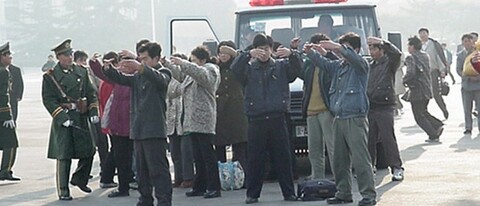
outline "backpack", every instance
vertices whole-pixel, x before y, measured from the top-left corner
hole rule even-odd
[[[327,179],[311,179],[313,180],[308,180],[301,182],[300,181],[297,185],[297,196],[303,201],[313,201],[324,200],[331,197],[334,197],[336,192],[336,187],[335,182]]]

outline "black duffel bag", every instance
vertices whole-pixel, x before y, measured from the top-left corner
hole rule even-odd
[[[450,88],[448,82],[447,82],[443,80],[440,83],[440,91],[441,95],[446,96],[449,94],[450,90]]]
[[[313,179],[311,180],[306,180],[298,183],[297,186],[297,196],[303,201],[311,201],[324,200],[328,198],[334,197],[336,192],[336,187],[335,182],[332,181],[327,179]]]

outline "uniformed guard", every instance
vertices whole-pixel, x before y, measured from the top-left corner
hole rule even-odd
[[[12,168],[16,157],[16,151],[18,146],[18,142],[16,134],[15,123],[12,114],[12,110],[9,101],[12,82],[8,67],[11,63],[11,52],[9,46],[9,42],[8,42],[0,47],[0,123],[2,124],[0,127],[0,150],[3,150],[3,152],[0,170],[0,180],[20,181],[20,178],[13,176]]]
[[[95,123],[99,122],[97,104],[97,98],[93,87],[90,81],[86,70],[77,65],[73,64],[71,40],[67,39],[51,50],[55,52],[58,62],[54,68],[49,70],[43,75],[42,94],[43,103],[46,108],[53,118],[51,128],[48,152],[48,158],[57,160],[56,173],[57,191],[60,200],[72,200],[69,190],[68,184],[70,172],[71,159],[79,159],[78,166],[71,179],[70,183],[85,192],[90,193],[91,189],[87,186],[95,149],[93,141],[88,129],[88,121]]]

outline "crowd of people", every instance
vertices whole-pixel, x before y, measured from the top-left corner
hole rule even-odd
[[[156,199],[158,205],[171,205],[173,188],[192,188],[184,194],[189,197],[221,198],[221,185],[217,161],[228,162],[226,148],[232,146],[233,161],[238,161],[245,172],[246,204],[257,203],[260,199],[266,163],[276,174],[284,201],[296,201],[292,149],[286,122],[290,101],[289,84],[298,77],[304,81],[303,115],[307,118],[309,156],[312,179],[325,179],[327,152],[337,190],[334,197],[327,199],[328,204],[352,203],[352,174],[356,177],[361,198],[358,205],[376,205],[377,199],[374,178],[378,143],[384,147],[386,164],[390,169],[393,181],[403,181],[404,170],[395,134],[394,117],[401,104],[396,86],[399,81],[408,88],[402,98],[410,103],[415,120],[420,128],[428,135],[427,143],[439,143],[444,123],[429,113],[427,107],[430,99],[434,98],[446,119],[450,116],[441,92],[446,75],[451,75],[452,55],[437,41],[429,37],[429,29],[420,28],[417,35],[408,39],[408,55],[402,63],[402,53],[391,41],[369,36],[367,43],[372,60],[368,62],[359,54],[362,47],[361,38],[355,32],[336,36],[333,42],[327,34],[317,33],[301,49],[298,37],[292,40],[290,47],[275,46],[274,39],[264,34],[255,35],[248,50],[239,51],[233,41],[221,41],[217,48],[218,56],[212,56],[207,47],[198,45],[189,55],[177,53],[168,58],[162,57],[162,48],[159,43],[146,40],[139,40],[134,51],[107,52],[102,56],[96,53],[90,59],[85,51],[73,50],[70,38],[52,48],[58,62],[53,64],[53,55],[43,67],[42,100],[52,119],[47,158],[56,160],[57,193],[60,200],[73,200],[69,188],[70,183],[88,194],[93,190],[88,186],[95,150],[100,154],[100,188],[117,188],[107,195],[111,198],[129,196],[130,188],[138,189],[140,196],[137,205],[152,205]],[[0,180],[20,181],[11,172],[18,145],[16,134],[17,104],[22,98],[23,84],[18,67],[13,66],[9,43],[0,46],[0,134],[0,147],[3,151],[0,175]],[[472,114],[480,105],[480,55],[476,32],[461,36],[463,47],[457,55],[456,71],[462,78],[462,96],[465,119],[465,134],[472,134]],[[169,150],[174,166],[174,176],[172,182],[167,155]],[[77,168],[70,179],[71,159],[79,159]],[[398,73],[406,65],[406,73],[399,79]],[[118,183],[113,180],[116,172]]]

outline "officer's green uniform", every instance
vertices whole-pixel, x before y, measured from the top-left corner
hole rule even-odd
[[[43,75],[42,94],[43,103],[46,108],[53,118],[51,128],[48,152],[48,158],[57,159],[57,191],[60,199],[65,198],[71,199],[69,192],[68,182],[70,173],[71,159],[79,159],[78,167],[72,177],[71,182],[74,185],[83,186],[87,185],[95,151],[95,147],[88,129],[88,122],[90,117],[98,116],[97,99],[94,89],[90,81],[86,70],[74,64],[65,69],[59,62],[54,68],[49,70]],[[72,56],[72,50],[70,46],[71,40],[67,39],[52,50],[57,56],[62,55]],[[77,103],[74,101],[85,97],[88,107],[88,111],[84,114],[68,105],[68,103]],[[68,127],[61,125],[68,120],[73,120],[73,125]],[[62,95],[62,93],[52,79],[53,77],[66,95]]]
[[[16,151],[18,146],[18,142],[16,134],[16,129],[8,128],[2,125],[5,121],[12,120],[12,113],[11,108],[9,102],[9,95],[11,87],[11,78],[9,72],[6,67],[9,65],[3,65],[0,61],[0,150],[3,150],[3,152],[0,170],[0,180],[21,180],[13,177],[11,169],[14,163],[16,156]],[[8,42],[0,47],[0,55],[10,54],[9,44]]]

